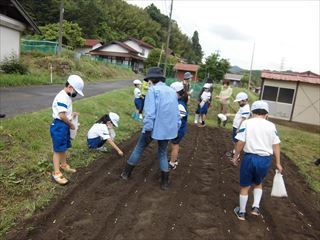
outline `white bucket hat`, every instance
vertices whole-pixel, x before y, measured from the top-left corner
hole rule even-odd
[[[223,122],[227,120],[227,116],[221,113],[219,113],[218,116],[219,119]]]
[[[133,81],[133,84],[138,85],[136,84],[140,84],[141,86],[142,82],[138,79],[137,79]]]
[[[118,127],[118,123],[120,119],[119,115],[115,113],[111,112],[109,114],[110,119],[114,126]]]
[[[248,99],[248,95],[244,92],[241,92],[236,95],[236,100],[235,98],[234,102],[240,102],[240,101]]]
[[[80,94],[82,96],[84,96],[83,91],[84,83],[81,77],[77,75],[70,75],[68,78],[67,82],[74,88],[76,92]]]
[[[171,84],[170,87],[172,88],[177,92],[181,91],[182,89],[183,91],[184,86],[183,88],[183,83],[181,82],[175,82]]]
[[[269,107],[267,102],[261,100],[257,100],[259,101],[256,101],[252,104],[251,109],[251,111],[258,110],[256,109],[261,109],[267,111],[269,114]]]
[[[209,83],[205,83],[203,87],[203,88],[208,89],[210,89],[212,85]]]

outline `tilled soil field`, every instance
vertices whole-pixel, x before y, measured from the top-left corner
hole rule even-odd
[[[123,145],[127,157],[120,159],[116,154],[107,153],[88,167],[73,175],[72,182],[63,194],[53,201],[43,210],[14,229],[7,235],[7,239],[95,239],[99,240],[106,239],[120,240],[125,239],[145,239],[149,240],[164,239],[255,239],[320,239],[320,211],[316,206],[317,201],[315,195],[309,188],[293,163],[282,155],[282,160],[285,171],[284,176],[289,197],[281,199],[270,197],[273,175],[272,169],[265,182],[261,206],[262,215],[258,217],[248,215],[246,221],[239,221],[233,213],[233,209],[238,203],[238,195],[239,169],[231,165],[225,154],[232,149],[231,134],[223,129],[211,128],[200,129],[194,126],[189,126],[189,132],[181,144],[181,148],[179,166],[170,173],[171,185],[170,190],[162,191],[159,184],[160,174],[159,163],[156,157],[157,145],[153,142],[143,155],[139,166],[135,168],[129,181],[124,181],[119,178],[122,169],[136,143],[138,135]],[[248,211],[252,201],[251,194],[248,203]]]

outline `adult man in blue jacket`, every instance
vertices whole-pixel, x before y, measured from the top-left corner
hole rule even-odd
[[[179,127],[181,123],[176,92],[165,84],[165,78],[163,75],[162,69],[157,67],[151,67],[148,71],[147,75],[144,80],[152,83],[152,85],[149,89],[145,99],[144,112],[144,121],[143,119],[144,126],[137,144],[120,176],[126,181],[130,175],[133,169],[138,163],[140,156],[153,139],[154,140],[158,141],[158,155],[160,163],[161,173],[161,188],[165,190],[169,188],[169,171],[167,155],[167,151],[169,140],[174,139],[177,137]]]

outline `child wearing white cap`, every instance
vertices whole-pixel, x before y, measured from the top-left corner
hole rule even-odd
[[[211,91],[210,93],[211,84],[207,83],[205,83],[203,87],[203,91],[201,92],[200,93],[199,103],[196,111],[195,118],[195,123],[199,123],[198,122],[200,119],[200,124],[197,126],[201,127],[205,127],[205,122],[206,116],[209,106],[211,99]]]
[[[139,119],[141,121],[143,117],[142,115],[143,109],[143,98],[140,88],[141,90],[142,82],[138,79],[137,79],[133,81],[134,87],[135,85],[134,94],[134,101],[137,112],[134,114],[133,118],[137,120]]]
[[[253,195],[254,199],[251,211],[251,214],[256,216],[260,215],[260,202],[262,195],[262,183],[272,164],[272,157],[275,155],[276,167],[281,173],[283,169],[280,162],[280,142],[275,125],[267,120],[269,110],[267,102],[262,101],[257,101],[252,104],[253,119],[246,120],[242,123],[238,132],[235,138],[239,141],[236,144],[235,153],[232,161],[234,165],[238,165],[240,152],[244,150],[244,156],[241,162],[240,171],[240,186],[239,207],[234,208],[234,212],[239,220],[245,220],[246,206],[248,198],[248,192],[251,187],[253,187]]]
[[[187,105],[185,97],[184,98],[185,91],[183,83],[179,82],[175,82],[170,85],[171,89],[172,88],[176,91],[178,99],[178,107],[180,115],[181,120],[181,124],[179,129],[178,131],[178,135],[176,138],[171,140],[171,157],[169,163],[169,168],[172,169],[176,169],[176,168],[178,164],[177,160],[179,152],[180,145],[179,145],[182,140],[184,137],[187,131],[188,112]]]
[[[64,171],[73,173],[77,171],[69,166],[67,163],[66,151],[71,147],[70,129],[74,130],[76,126],[72,122],[72,118],[79,113],[77,113],[72,111],[72,99],[78,95],[84,96],[83,91],[84,83],[80,76],[76,75],[70,75],[65,85],[64,89],[59,92],[54,99],[52,105],[52,112],[53,121],[50,127],[50,134],[52,139],[53,147],[53,161],[54,171],[52,174],[52,180],[61,185],[64,185],[68,183],[68,181],[63,175],[60,171],[60,167]]]
[[[238,142],[237,141],[235,137],[237,133],[242,122],[250,117],[250,106],[248,102],[248,96],[245,92],[241,92],[236,95],[236,100],[235,98],[234,102],[238,102],[240,107],[234,118],[233,123],[233,133],[232,138],[234,143]]]
[[[105,152],[107,151],[106,147],[103,146],[106,141],[115,149],[120,156],[123,156],[123,152],[120,149],[114,142],[115,136],[116,136],[113,126],[118,127],[119,117],[119,115],[115,113],[111,112],[108,114],[104,115],[92,126],[88,132],[87,139],[87,143],[89,148],[92,149],[96,149],[96,150]]]

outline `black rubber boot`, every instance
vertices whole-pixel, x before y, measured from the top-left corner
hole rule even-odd
[[[126,164],[126,165],[121,174],[121,178],[124,180],[127,180],[130,176],[132,171],[135,166],[131,165],[127,163]]]
[[[166,190],[168,190],[169,186],[169,172],[166,172],[162,171],[161,174],[161,189]]]

